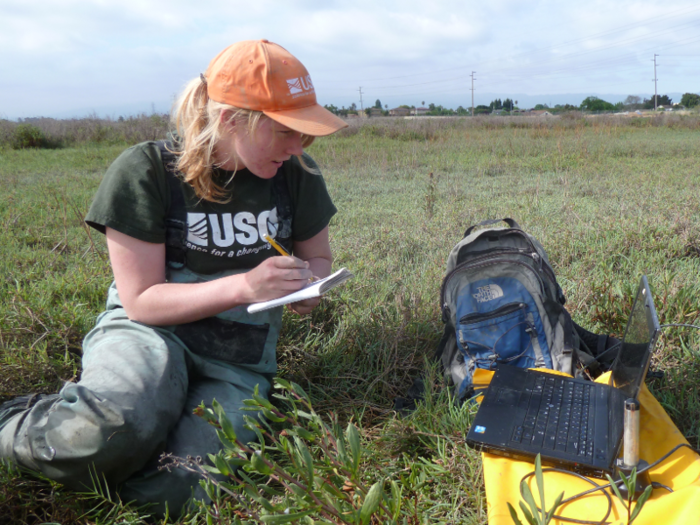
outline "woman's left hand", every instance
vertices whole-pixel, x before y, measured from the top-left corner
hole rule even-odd
[[[289,304],[287,306],[289,310],[299,315],[305,315],[311,312],[315,307],[319,305],[321,301],[321,297],[316,297],[309,299]]]
[[[332,253],[330,247],[328,232],[328,226],[312,238],[305,241],[296,241],[293,246],[294,256],[306,261],[309,263],[309,268],[313,273],[315,279],[327,277],[331,273],[332,261]],[[287,305],[289,310],[299,315],[305,315],[311,312],[321,301],[321,297],[316,297]]]

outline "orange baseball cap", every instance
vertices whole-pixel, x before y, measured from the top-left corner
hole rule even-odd
[[[212,100],[239,108],[260,111],[270,118],[294,130],[310,136],[325,136],[347,127],[347,123],[318,104],[314,88],[309,73],[302,63],[282,47],[267,40],[240,41],[226,48],[211,61],[205,74],[208,94]]]

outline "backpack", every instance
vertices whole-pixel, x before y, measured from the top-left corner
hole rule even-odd
[[[566,300],[543,247],[533,236],[523,230],[513,219],[502,219],[509,227],[492,227],[502,220],[488,220],[467,229],[462,240],[452,249],[447,261],[447,270],[440,290],[440,303],[445,330],[435,356],[441,361],[447,376],[455,384],[455,397],[459,402],[472,394],[472,379],[475,368],[492,369],[504,365],[532,368],[543,367],[580,376],[578,363],[599,373],[600,365],[593,355],[599,353],[600,349],[589,350],[584,339],[606,349],[609,345],[607,336],[597,336],[575,325],[564,305]],[[476,230],[477,225],[490,227]]]

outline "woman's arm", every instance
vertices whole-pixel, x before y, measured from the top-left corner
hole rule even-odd
[[[319,256],[313,255],[314,261],[307,262],[295,257],[271,257],[247,273],[239,274],[201,283],[165,283],[165,245],[144,242],[107,227],[106,232],[108,250],[118,292],[128,317],[132,320],[153,325],[166,325],[186,323],[212,316],[238,305],[267,300],[282,296],[302,288],[317,270],[323,273],[323,262],[315,261]],[[307,253],[302,246],[301,252]]]
[[[296,257],[309,263],[309,267],[315,277],[322,278],[327,277],[331,272],[333,258],[329,242],[328,227],[325,228],[309,240],[294,243],[293,250]],[[317,297],[288,305],[289,309],[300,315],[310,313],[312,309],[320,303],[321,298]]]

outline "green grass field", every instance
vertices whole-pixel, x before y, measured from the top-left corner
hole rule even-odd
[[[401,493],[400,523],[486,523],[486,507],[479,456],[463,443],[474,408],[453,406],[438,372],[428,370],[427,398],[411,416],[400,418],[392,409],[394,398],[405,394],[414,377],[426,370],[442,332],[438,296],[447,255],[468,226],[488,218],[512,217],[544,244],[568,300],[567,306],[575,321],[592,331],[621,336],[641,274],[649,275],[661,323],[698,323],[700,303],[700,118],[659,116],[652,119],[564,118],[542,121],[526,118],[389,120],[374,118],[315,142],[309,151],[321,167],[339,212],[330,225],[336,267],[346,266],[357,277],[335,292],[309,317],[286,316],[278,355],[281,377],[298,383],[310,396],[314,409],[327,423],[334,413],[343,429],[351,421],[359,428],[363,455],[357,473],[367,487],[381,480],[395,481]],[[127,144],[96,144],[87,142],[60,149],[0,151],[0,402],[27,392],[56,392],[64,382],[79,380],[81,340],[103,307],[111,275],[103,237],[85,228],[82,218],[106,168]],[[78,495],[39,477],[0,465],[0,523],[152,523],[145,509],[130,509],[102,490]],[[664,329],[652,366],[666,374],[648,384],[693,446],[700,445],[700,419],[698,334],[687,328]],[[211,522],[230,523],[241,507],[228,499],[209,512]],[[185,523],[208,523],[204,508],[181,520]],[[323,452],[310,446],[313,463],[321,469]]]

